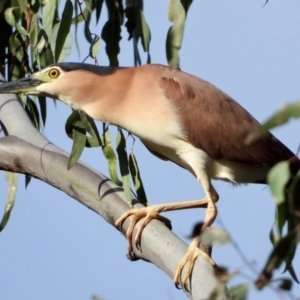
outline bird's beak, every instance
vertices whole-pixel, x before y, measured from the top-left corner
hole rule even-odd
[[[26,77],[28,78],[23,78],[15,81],[9,82],[7,82],[0,80],[0,94],[17,94],[21,93],[26,94],[40,94],[40,92],[36,90],[36,87],[43,83],[42,81],[33,77]]]

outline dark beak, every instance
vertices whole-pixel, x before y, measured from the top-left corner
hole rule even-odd
[[[36,90],[36,87],[40,85],[43,82],[33,77],[26,77],[28,78],[23,78],[16,81],[8,82],[1,80],[0,81],[0,94],[17,94],[21,93],[28,94],[39,94],[39,91]]]

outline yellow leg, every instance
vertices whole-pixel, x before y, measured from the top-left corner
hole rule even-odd
[[[207,253],[200,249],[199,247],[201,240],[200,236],[197,236],[192,242],[189,247],[187,253],[179,263],[174,277],[174,282],[177,289],[180,283],[180,278],[184,267],[187,262],[188,264],[188,268],[181,282],[181,286],[186,289],[186,284],[188,280],[191,276],[196,259],[200,255],[206,259],[213,267],[217,266],[216,264]],[[213,223],[217,215],[217,210],[214,202],[207,199],[208,203],[206,213],[205,220],[202,226],[201,231],[202,232]]]
[[[214,221],[217,215],[217,209],[215,203],[219,198],[217,193],[211,184],[210,180],[206,173],[202,171],[197,178],[201,182],[206,193],[206,197],[201,200],[190,201],[150,206],[145,208],[135,209],[130,209],[115,222],[115,227],[120,227],[125,220],[130,216],[133,216],[129,227],[126,233],[127,243],[129,251],[131,253],[133,249],[132,236],[134,227],[140,219],[144,218],[136,235],[134,240],[138,248],[140,247],[141,236],[143,230],[152,219],[157,219],[163,221],[171,230],[171,222],[167,219],[159,215],[159,213],[168,211],[195,208],[207,208],[204,222],[202,227],[202,231],[211,225]],[[200,241],[200,237],[196,237],[189,247],[187,253],[179,263],[174,278],[174,282],[177,287],[179,284],[182,271],[186,263],[189,263],[187,271],[182,281],[182,285],[185,289],[186,282],[191,276],[195,261],[200,254],[210,263],[214,266],[217,264],[211,259],[209,255],[199,248]]]
[[[188,264],[188,269],[183,278],[181,284],[182,287],[186,289],[186,284],[189,278],[191,277],[194,265],[196,260],[199,255],[203,256],[213,267],[217,266],[215,262],[211,258],[209,255],[199,248],[201,240],[200,235],[193,240],[188,249],[187,253],[179,263],[174,277],[174,282],[176,287],[178,287],[180,283],[180,278],[184,267],[187,262]],[[215,204],[219,198],[217,193],[211,184],[209,179],[205,176],[201,177],[201,182],[206,192],[207,196],[203,201],[207,203],[207,207],[204,222],[202,226],[201,231],[202,232],[211,225],[214,221],[217,215],[217,208]]]
[[[143,208],[135,209],[130,209],[124,214],[115,222],[115,226],[119,228],[122,224],[128,217],[132,216],[131,222],[126,234],[127,243],[129,251],[132,251],[133,247],[132,240],[132,236],[134,228],[136,224],[140,219],[144,218],[134,239],[137,246],[139,247],[142,233],[143,230],[146,226],[152,219],[156,219],[160,220],[165,223],[167,227],[171,229],[171,224],[170,220],[164,217],[159,215],[159,213],[168,211],[193,208],[207,207],[208,203],[206,199],[204,200],[200,200],[188,201],[176,203],[172,203],[159,205],[155,205]]]
[[[186,290],[186,284],[192,273],[194,265],[196,260],[199,255],[203,256],[208,262],[212,264],[212,266],[216,266],[216,263],[212,260],[210,256],[202,250],[199,247],[200,241],[201,243],[200,237],[196,237],[189,246],[187,253],[179,263],[174,277],[174,282],[176,287],[178,288],[180,283],[180,278],[182,271],[184,267],[187,262],[189,263],[188,268],[182,280],[181,284]]]

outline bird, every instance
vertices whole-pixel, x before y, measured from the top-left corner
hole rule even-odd
[[[137,222],[142,219],[139,229],[134,239],[135,243],[139,246],[143,229],[153,219],[160,219],[170,228],[170,221],[158,214],[162,212],[190,208],[206,208],[205,216],[201,231],[203,231],[212,225],[217,216],[217,203],[219,196],[211,180],[222,180],[235,185],[253,183],[266,184],[266,176],[274,165],[282,161],[289,161],[291,173],[295,175],[300,168],[300,162],[297,156],[268,131],[251,143],[245,143],[246,138],[260,126],[259,122],[237,102],[224,92],[208,82],[190,74],[164,65],[150,64],[133,67],[105,67],[88,64],[64,62],[50,65],[28,77],[0,85],[0,93],[21,93],[31,95],[41,95],[58,99],[77,110],[82,110],[94,119],[123,128],[140,139],[149,151],[160,159],[171,161],[193,174],[201,184],[206,196],[199,200],[152,205],[144,208],[130,209],[114,223],[116,227],[120,227],[125,219],[132,216],[130,225],[126,233],[127,245],[130,253],[133,249],[133,230]],[[214,267],[218,266],[210,256],[199,248],[201,237],[197,235],[190,245],[186,254],[178,264],[174,279],[175,285],[185,286],[192,273],[194,262],[199,255],[204,257]],[[182,279],[183,267],[188,263],[188,269]]]

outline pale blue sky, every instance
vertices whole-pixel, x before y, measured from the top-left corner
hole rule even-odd
[[[78,300],[89,299],[95,293],[107,300],[126,299],[165,299],[174,300],[185,299],[185,295],[176,289],[168,277],[153,265],[140,261],[133,263],[126,259],[126,242],[119,232],[105,222],[97,215],[61,192],[33,179],[26,192],[24,188],[24,177],[20,176],[16,205],[7,228],[0,235],[0,299],[34,299]],[[300,96],[300,2],[296,0],[286,1],[271,1],[263,8],[264,1],[194,1],[189,12],[182,49],[180,53],[182,70],[209,81],[233,97],[261,122],[265,120],[285,103],[297,100]],[[218,203],[219,217],[250,262],[255,261],[260,270],[272,248],[268,236],[274,217],[274,205],[268,189],[263,186],[248,185],[235,188],[226,183],[213,182],[221,198]],[[186,171],[169,162],[163,162],[154,157],[137,140],[135,149],[150,204],[195,199],[204,196],[201,185]],[[165,38],[169,25],[166,15],[167,0],[161,1],[145,1],[145,15],[152,32],[151,51],[152,62],[166,64],[165,51]],[[48,139],[68,152],[72,144],[64,132],[65,121],[71,110],[60,102],[56,109],[50,100],[45,134]],[[194,223],[203,219],[204,211],[199,209],[164,214],[172,220],[174,232],[182,238],[189,234]],[[253,283],[255,277],[245,266],[231,245],[214,247],[213,257],[219,265],[226,265],[232,271],[242,267],[242,272],[250,274]],[[299,122],[295,121],[272,132],[292,150],[296,152],[300,141]],[[107,175],[107,168],[100,149],[86,149],[82,157],[83,161]],[[132,45],[127,39],[127,34],[124,29],[119,64],[127,67],[133,64]],[[264,292],[251,291],[249,299],[278,299],[267,287]],[[82,55],[79,59],[76,51],[65,61],[81,61],[89,51],[83,38],[80,42]],[[3,206],[7,188],[3,177],[0,183],[0,195]],[[102,51],[98,57],[100,65],[108,65],[102,41]],[[300,278],[300,256],[298,251],[294,263],[296,271]],[[292,292],[300,299],[300,288],[296,284]],[[249,278],[238,278],[235,283],[249,281]],[[93,32],[99,32],[99,27]]]

